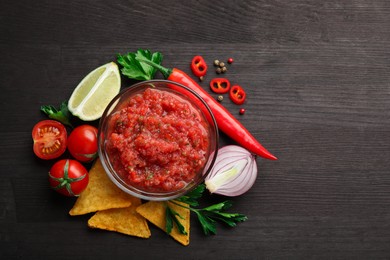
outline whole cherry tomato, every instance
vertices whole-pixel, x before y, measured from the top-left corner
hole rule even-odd
[[[98,139],[97,137],[98,133],[98,129],[90,125],[82,125],[75,128],[71,133],[68,138],[68,149],[71,155],[76,159],[82,162],[89,162],[93,160],[97,157],[98,145]]]
[[[49,175],[49,182],[51,187],[57,192],[66,196],[79,196],[82,191],[87,187],[89,180],[88,172],[86,168],[79,162],[75,160],[68,159],[64,159],[55,163],[50,170]]]
[[[32,134],[33,142],[34,140],[33,149],[34,153],[40,158],[45,160],[57,158],[65,152],[67,143],[67,133],[64,125],[54,120],[44,120],[39,122],[33,127]]]

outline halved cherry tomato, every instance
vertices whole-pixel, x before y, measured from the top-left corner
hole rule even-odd
[[[82,162],[89,162],[93,160],[97,157],[98,145],[97,134],[98,136],[98,129],[90,125],[82,125],[75,128],[71,133],[68,138],[68,149],[71,155],[76,159]]]
[[[191,66],[190,66],[192,71],[195,76],[200,77],[205,75],[207,71],[208,67],[203,57],[198,55],[199,56],[196,56],[192,59]]]
[[[232,101],[236,104],[240,105],[244,103],[246,98],[246,93],[241,86],[237,85],[231,87],[229,95]]]
[[[87,187],[89,180],[88,172],[86,168],[79,162],[75,160],[68,159],[64,159],[55,163],[50,170],[49,175],[49,182],[51,187],[57,192],[66,196],[77,196]]]
[[[39,158],[47,160],[57,158],[63,154],[66,149],[67,137],[67,133],[64,125],[54,120],[44,120],[37,123],[33,128],[32,133],[32,137],[34,142],[33,147],[34,152]]]
[[[230,89],[230,82],[228,79],[224,78],[215,78],[210,81],[210,87],[212,91],[216,93],[221,94],[227,93]]]

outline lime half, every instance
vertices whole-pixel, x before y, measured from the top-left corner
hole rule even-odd
[[[100,118],[110,101],[120,92],[121,80],[118,67],[113,61],[97,68],[84,77],[73,92],[68,102],[68,110],[74,115],[85,121],[92,121]]]

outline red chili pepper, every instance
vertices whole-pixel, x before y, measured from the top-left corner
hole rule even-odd
[[[235,104],[240,105],[244,103],[246,98],[246,93],[241,86],[237,85],[234,85],[230,90],[229,95],[231,99]]]
[[[228,79],[224,78],[215,78],[210,81],[210,87],[212,91],[219,94],[223,94],[228,92],[230,88],[230,82]]]
[[[138,60],[156,68],[163,74],[164,78],[186,86],[194,91],[208,104],[214,115],[218,125],[219,129],[245,148],[251,152],[267,159],[273,160],[277,160],[277,158],[264,148],[246,128],[223,106],[210,95],[187,74],[179,69],[169,69],[145,59],[138,58]]]
[[[191,69],[195,76],[200,77],[205,75],[207,71],[208,67],[203,57],[198,55],[193,58],[191,64]]]

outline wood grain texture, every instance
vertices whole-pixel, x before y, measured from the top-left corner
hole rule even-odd
[[[122,0],[104,1],[5,1],[0,2],[0,85],[2,92],[0,96],[0,144],[3,152],[0,157],[0,259],[104,259],[111,258],[150,259],[238,259],[390,259],[390,2],[385,0],[275,1],[267,0],[253,1],[126,1]],[[146,48],[164,53],[164,66],[180,68],[190,74],[189,63],[194,55],[201,54],[210,65],[214,59],[235,58],[226,75],[232,83],[242,85],[248,93],[245,116],[238,116],[238,107],[226,98],[223,103],[279,160],[275,162],[258,159],[259,177],[253,188],[244,195],[233,199],[233,210],[248,215],[249,220],[232,229],[218,225],[218,236],[204,237],[196,220],[192,218],[191,244],[185,248],[177,244],[157,228],[151,227],[152,238],[143,240],[105,231],[92,230],[87,227],[88,216],[69,217],[67,213],[74,203],[73,199],[61,197],[48,189],[47,173],[53,162],[42,161],[34,157],[32,150],[31,130],[34,124],[45,117],[39,110],[40,105],[59,104],[70,96],[74,88],[88,72],[102,64],[115,59],[117,53],[133,51],[139,48]],[[218,196],[208,196],[203,202],[210,203],[226,199]],[[209,92],[207,83],[214,75],[211,70],[202,86]],[[222,134],[221,145],[232,144],[232,140]],[[134,81],[123,78],[123,88]]]

